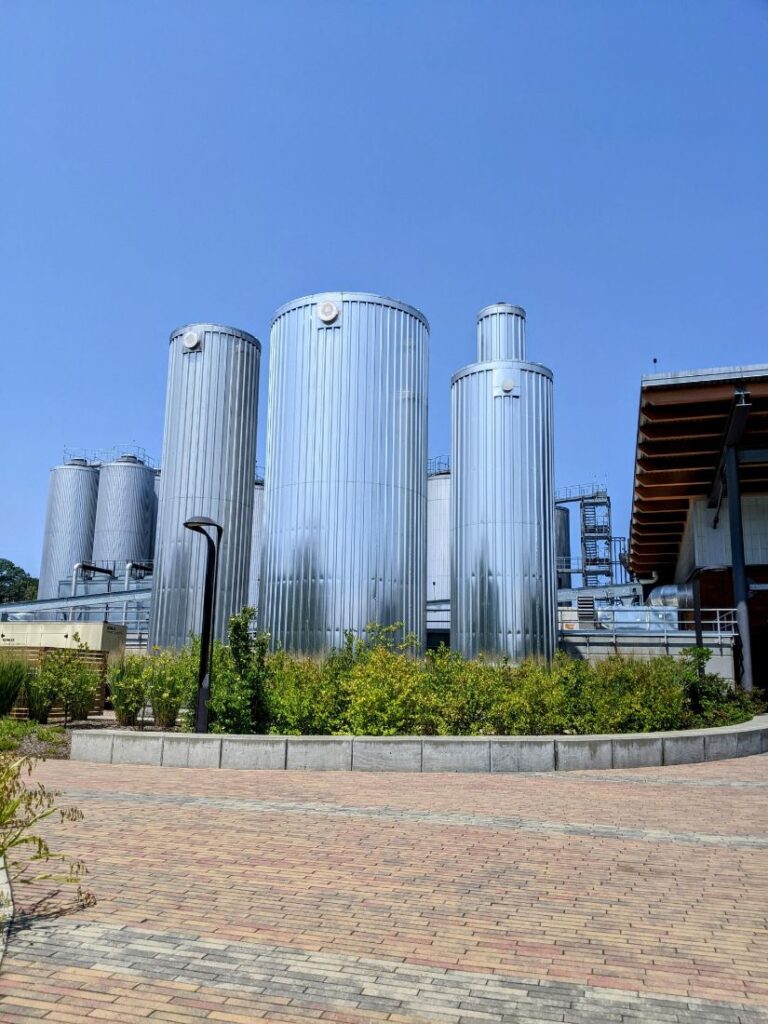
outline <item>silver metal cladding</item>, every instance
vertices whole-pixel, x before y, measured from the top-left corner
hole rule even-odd
[[[425,623],[428,324],[422,313],[403,303],[367,293],[333,292],[303,297],[280,308],[275,316],[271,330],[268,426],[267,431],[264,545],[261,578],[262,627],[270,632],[272,645],[312,653],[342,646],[347,629],[362,635],[370,622],[385,626],[400,622],[423,643]]]
[[[452,380],[452,521],[451,645],[468,657],[484,654],[518,660],[530,655],[552,658],[556,637],[556,576],[555,567],[552,373],[544,366],[520,360],[497,360],[475,363],[458,372]]]
[[[239,329],[213,324],[191,324],[171,333],[161,481],[156,538],[150,645],[164,647],[182,647],[192,633],[200,632],[206,547],[201,537],[183,528],[184,521],[193,516],[208,516],[224,527],[217,573],[215,637],[225,639],[229,617],[243,608],[247,599],[252,529],[259,371],[261,346],[256,338]]]
[[[264,482],[258,479],[254,486],[254,498],[253,511],[251,553],[247,604],[257,610],[257,619],[261,619],[258,614],[260,598],[260,580],[264,514]]]
[[[51,468],[49,490],[38,591],[39,600],[59,597],[59,581],[71,577],[74,565],[91,560],[92,556],[99,480],[99,467],[89,464],[83,459],[75,459],[69,463]]]
[[[481,309],[477,319],[477,362],[483,362],[508,359],[521,360],[526,359],[525,310],[521,307],[504,303],[497,303]]]
[[[133,455],[125,455],[116,460],[102,465],[100,470],[92,556],[95,563],[108,562],[147,561],[152,558],[155,511],[155,470]]]
[[[450,579],[451,571],[450,548],[450,511],[451,477],[450,472],[441,472],[428,477],[427,486],[427,603],[450,601]]]

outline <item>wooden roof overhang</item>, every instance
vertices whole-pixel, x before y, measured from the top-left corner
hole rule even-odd
[[[661,581],[672,579],[692,498],[708,498],[722,466],[721,458],[736,396],[742,391],[747,392],[749,407],[739,445],[740,459],[739,472],[742,494],[768,492],[768,364],[674,374],[660,374],[644,377],[641,384],[629,549],[629,568],[641,579],[657,572]]]

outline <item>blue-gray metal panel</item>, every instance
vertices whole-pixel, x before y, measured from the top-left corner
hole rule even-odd
[[[313,653],[340,646],[348,629],[361,635],[371,621],[386,626],[400,621],[423,642],[425,617],[428,326],[425,318],[411,307],[378,296],[338,292],[310,296],[280,308],[272,325],[266,463],[264,546],[261,579],[262,626],[271,633],[273,645]],[[319,316],[323,303],[336,303],[339,315],[327,324]]]
[[[92,555],[99,477],[98,467],[78,462],[55,467],[51,471],[38,592],[38,599],[56,598],[59,594],[59,581],[71,576],[75,563],[91,560]]]
[[[246,605],[250,557],[255,465],[260,343],[247,332],[210,324],[195,324],[175,330],[171,335],[160,496],[157,523],[150,636],[152,645],[180,647],[186,643],[190,633],[200,631],[206,544],[202,537],[183,528],[184,521],[193,516],[208,516],[224,527],[218,568],[215,636],[224,639],[229,617]],[[195,348],[186,348],[183,339],[189,332],[198,334],[201,343]]]
[[[469,658],[482,653],[518,660],[531,654],[552,658],[556,636],[556,592],[554,514],[552,383],[551,372],[534,364],[517,361],[499,361],[474,364],[455,376],[452,388],[452,537],[451,644]]]
[[[95,563],[146,562],[152,558],[152,539],[155,511],[155,471],[134,456],[125,456],[112,462],[103,464],[100,470],[92,558]]]

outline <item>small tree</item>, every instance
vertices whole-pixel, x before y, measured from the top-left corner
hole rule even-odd
[[[81,642],[78,634],[74,632],[73,637],[76,647],[50,650],[43,655],[37,676],[28,683],[27,690],[30,716],[44,725],[56,700],[61,700],[64,712],[64,723],[86,717],[94,705],[99,683],[99,674],[82,656],[89,649],[86,643]]]
[[[30,759],[4,756],[0,758],[0,861],[5,861],[11,882],[28,884],[45,880],[78,884],[76,903],[82,906],[94,903],[94,897],[81,889],[79,884],[88,871],[81,860],[71,860],[67,855],[52,851],[47,841],[35,832],[36,828],[47,819],[58,813],[62,821],[76,822],[82,820],[83,814],[75,807],[60,808],[55,804],[59,793],[48,790],[40,783],[32,786],[25,785],[24,776],[31,774],[33,763]],[[63,871],[35,870],[50,862],[60,862]]]

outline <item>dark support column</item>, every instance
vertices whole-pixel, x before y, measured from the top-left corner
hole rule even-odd
[[[744,690],[751,691],[753,687],[750,626],[749,622],[748,599],[749,594],[746,573],[737,451],[733,445],[727,445],[725,453],[725,469],[731,546],[734,600],[742,650],[742,672],[741,685]]]
[[[703,632],[701,603],[700,584],[698,576],[692,582],[694,610],[694,621],[696,641],[696,646],[703,647]]]

